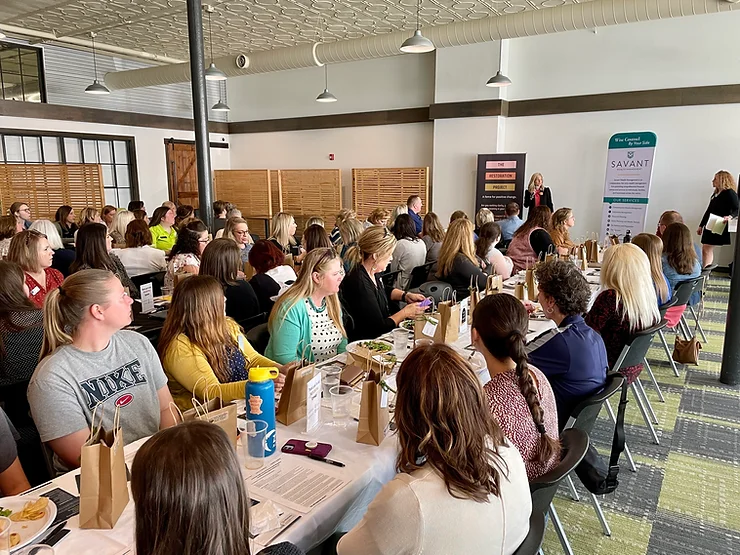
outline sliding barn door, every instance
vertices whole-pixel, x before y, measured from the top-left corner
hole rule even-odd
[[[195,209],[199,209],[198,186],[196,152],[194,144],[181,143],[173,140],[165,140],[166,149],[170,200],[179,205],[183,204],[192,205]]]

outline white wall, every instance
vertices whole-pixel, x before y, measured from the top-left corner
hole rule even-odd
[[[418,55],[400,55],[381,59],[332,65],[328,67],[330,91],[339,99],[334,103],[319,103],[314,100],[324,90],[324,69],[319,67],[288,71],[251,75],[228,79],[228,102],[231,108],[229,116],[230,121],[242,121],[286,118],[427,106],[433,102],[434,80],[434,54]]]
[[[485,83],[495,74],[499,67],[499,55],[502,45],[501,41],[493,43],[484,43],[439,49],[435,51],[436,58],[435,77],[435,95],[434,102],[439,103],[478,100],[485,100],[505,98],[499,94],[507,89],[485,87]],[[506,56],[507,47],[502,48]]]
[[[653,131],[658,135],[646,228],[652,233],[661,213],[670,209],[679,211],[690,229],[696,229],[711,196],[713,175],[722,168],[737,176],[740,171],[737,147],[740,142],[740,127],[732,123],[740,121],[740,105],[721,105],[514,118],[507,119],[506,150],[510,152],[527,152],[527,173],[538,172],[543,174],[545,182],[552,190],[555,207],[567,206],[574,209],[576,219],[575,236],[600,230],[600,225],[608,139],[613,133],[635,131]]]
[[[164,139],[171,138],[186,140],[194,140],[194,132],[124,126],[104,125],[80,122],[11,117],[3,117],[1,126],[6,129],[98,134],[116,135],[134,137],[135,142],[140,195],[150,213],[153,209],[169,198],[167,179],[166,157]],[[211,148],[212,169],[228,169],[230,164],[229,149]],[[228,142],[228,136],[220,134],[211,134],[211,142]]]
[[[726,12],[718,14],[691,16],[673,19],[599,28],[596,34],[590,31],[579,31],[509,40],[508,75],[513,82],[506,92],[510,100],[623,91],[740,83],[740,60],[736,54],[736,35],[740,20],[740,12]]]
[[[351,169],[367,167],[415,167],[432,165],[432,124],[428,123],[411,124],[305,131],[230,135],[231,169],[341,169],[344,207],[350,207],[352,186]],[[335,154],[335,161],[329,161],[329,153]]]

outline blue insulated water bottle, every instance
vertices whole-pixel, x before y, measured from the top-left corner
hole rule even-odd
[[[245,387],[246,407],[246,416],[248,420],[260,420],[267,423],[265,446],[265,457],[268,457],[276,452],[276,430],[275,407],[275,390],[273,380],[278,377],[279,372],[277,368],[256,367],[249,369],[248,380]]]

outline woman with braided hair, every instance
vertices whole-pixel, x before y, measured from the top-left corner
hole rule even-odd
[[[536,368],[528,364],[525,343],[529,320],[526,309],[519,300],[509,294],[487,295],[475,308],[472,325],[472,343],[484,356],[491,379],[484,387],[489,408],[506,436],[518,449],[525,463],[528,479],[532,480],[552,469],[559,461],[558,418],[553,391],[545,375]]]

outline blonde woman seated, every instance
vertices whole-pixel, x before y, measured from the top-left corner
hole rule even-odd
[[[476,227],[474,232],[479,235],[482,227],[487,223],[491,223],[495,222],[493,213],[489,209],[485,208],[481,208],[476,215],[475,219]]]
[[[356,214],[354,210],[348,209],[341,209],[337,214],[335,218],[335,223],[333,228],[330,234],[330,238],[333,245],[337,245],[341,242],[340,226],[345,220],[352,218],[356,218]]]
[[[317,248],[307,254],[296,282],[278,298],[272,311],[268,322],[270,337],[265,354],[280,363],[286,363],[304,358],[314,362],[322,362],[346,350],[347,338],[342,319],[341,305],[338,297],[339,287],[344,275],[341,259],[332,248]],[[306,348],[310,344],[310,350]]]
[[[225,316],[225,299],[222,286],[213,276],[194,276],[181,282],[175,289],[170,306],[158,344],[158,350],[168,381],[169,389],[176,404],[182,410],[193,408],[192,397],[203,400],[207,391],[210,396],[220,395],[224,402],[245,398],[245,388],[249,367],[278,367],[285,370],[273,361],[257,353],[248,342],[242,330],[235,321]]]
[[[297,225],[293,216],[284,212],[279,212],[273,217],[271,225],[271,236],[267,239],[271,242],[286,255],[291,254],[295,263],[301,263],[306,254],[305,250],[301,246],[295,236]]]
[[[388,229],[393,230],[395,222],[399,215],[404,214],[408,214],[408,207],[405,203],[401,205],[397,205],[392,211],[388,224]]]
[[[505,279],[511,277],[513,266],[513,261],[496,248],[502,236],[500,225],[490,222],[483,225],[480,231],[480,235],[476,243],[476,256],[492,268],[490,273],[500,275]]]
[[[337,545],[337,555],[423,554],[428,555],[511,555],[528,535],[531,499],[525,467],[519,452],[507,439],[489,410],[478,378],[461,356],[447,345],[436,343],[411,351],[398,370],[395,417],[399,447],[397,461],[398,474],[384,486],[369,506],[361,522],[342,538]]]
[[[484,289],[488,276],[483,271],[476,257],[473,239],[473,225],[471,221],[465,218],[460,218],[451,222],[449,226],[440,250],[436,277],[440,280],[449,283],[455,293],[458,301],[468,297],[471,278],[475,281],[480,289]]]
[[[552,228],[550,235],[558,254],[566,257],[576,245],[570,238],[569,233],[569,229],[575,225],[575,220],[572,209],[568,208],[560,208],[553,213],[552,218]]]
[[[249,232],[248,224],[242,217],[232,217],[227,220],[223,229],[223,237],[234,240],[240,249],[240,256],[242,264],[248,262],[248,256],[250,251],[254,244],[254,240]]]
[[[349,218],[342,222],[339,227],[341,239],[341,246],[340,255],[342,259],[344,259],[348,249],[356,245],[359,237],[365,229],[360,221],[355,218]]]
[[[128,224],[135,219],[133,212],[126,210],[121,210],[115,214],[110,231],[110,235],[113,241],[113,246],[116,248],[124,248],[126,243],[125,237]],[[151,240],[148,244],[152,245]]]
[[[376,208],[371,212],[366,221],[363,225],[366,228],[374,226],[386,226],[388,222],[390,215],[390,211],[384,208]]]

